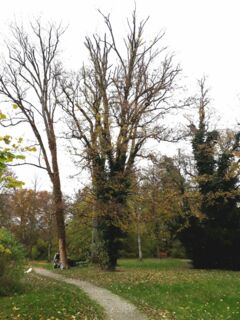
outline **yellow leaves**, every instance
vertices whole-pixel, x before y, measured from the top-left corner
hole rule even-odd
[[[21,188],[25,183],[23,181],[19,181],[13,176],[14,177],[10,176],[3,176],[1,180],[5,182],[5,186],[8,188],[18,188],[16,187]]]
[[[5,135],[5,136],[0,137],[0,141],[2,141],[6,144],[9,145],[11,143],[12,139],[13,138],[9,135]]]
[[[19,311],[17,310],[21,309],[15,306],[12,308],[14,311]]]
[[[21,160],[24,160],[25,158],[26,157],[22,155],[18,155],[14,158]]]
[[[240,191],[237,189],[235,190],[227,191],[209,192],[206,198],[205,197],[205,202],[206,200],[208,204],[213,204],[217,201],[219,200],[223,200],[225,204],[226,202],[227,204],[230,200],[234,199],[240,195]]]
[[[34,145],[33,147],[25,147],[25,149],[26,151],[35,152],[37,151],[37,149]]]
[[[12,106],[13,109],[17,109],[19,106],[15,103],[13,103]]]
[[[194,178],[193,181],[194,183],[195,181],[199,184],[202,184],[207,183],[211,181],[212,177],[211,175],[203,174],[199,176]]]
[[[10,249],[6,248],[5,251],[5,252],[7,255],[11,255],[12,253]]]
[[[2,120],[6,119],[6,115],[4,114],[0,111],[0,120]]]
[[[0,243],[0,254],[9,255],[13,254],[12,253],[10,249],[3,246],[4,245]]]

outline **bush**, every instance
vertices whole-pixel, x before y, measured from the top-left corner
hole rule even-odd
[[[22,247],[16,240],[10,232],[3,228],[0,228],[0,295],[8,295],[10,294],[19,288],[19,281],[23,275],[24,257],[24,252]]]
[[[39,251],[37,246],[35,245],[34,245],[31,250],[31,257],[33,260],[37,260],[38,259],[40,255],[40,251]]]
[[[183,245],[180,240],[177,239],[173,241],[172,244],[170,251],[170,256],[174,258],[178,258],[182,259],[186,258],[186,251]]]
[[[47,259],[48,251],[48,243],[45,241],[41,239],[38,239],[35,245],[32,247],[31,252],[31,258],[35,260],[42,259]]]

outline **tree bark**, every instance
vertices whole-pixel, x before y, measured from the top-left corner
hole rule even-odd
[[[59,248],[60,260],[61,263],[63,268],[68,268],[67,252],[66,247],[66,241],[64,215],[64,204],[61,190],[61,186],[60,179],[58,171],[54,173],[54,175],[52,183],[53,183],[53,194],[55,209],[55,214],[57,226],[57,231]],[[57,167],[57,163],[52,167]]]
[[[140,222],[141,214],[139,209],[137,209],[137,235],[138,251],[138,257],[141,262],[143,257],[142,252],[142,244],[141,239],[140,228],[140,224],[139,226]]]
[[[139,232],[138,233],[137,239],[138,245],[138,257],[141,262],[143,257],[142,252],[141,237],[141,236]]]

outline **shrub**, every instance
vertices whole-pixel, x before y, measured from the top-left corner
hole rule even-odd
[[[186,258],[186,251],[183,245],[180,240],[177,239],[173,241],[172,244],[170,251],[170,256],[174,258],[178,258],[182,259]]]
[[[3,228],[0,228],[0,295],[6,295],[10,294],[19,288],[19,281],[23,275],[24,257],[24,252],[22,247],[16,240],[10,232]]]
[[[37,245],[34,245],[31,250],[31,257],[33,260],[37,260],[38,259],[40,255],[40,251],[38,249]]]
[[[48,251],[48,243],[45,241],[41,239],[38,239],[35,245],[32,247],[31,252],[31,258],[35,260],[42,259],[47,259]]]

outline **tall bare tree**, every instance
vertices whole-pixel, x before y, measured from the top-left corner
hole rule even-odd
[[[157,46],[164,36],[163,32],[148,43],[144,39],[144,30],[147,20],[138,23],[135,10],[132,15],[131,21],[128,21],[129,32],[123,40],[122,47],[118,45],[115,34],[109,16],[103,16],[108,32],[102,37],[96,34],[91,38],[87,37],[85,43],[89,56],[89,65],[82,68],[80,74],[62,80],[62,89],[65,96],[62,100],[63,107],[69,117],[68,123],[71,131],[71,136],[79,140],[84,147],[86,160],[90,163],[93,184],[97,201],[104,217],[99,219],[98,224],[109,257],[108,268],[113,269],[116,265],[118,250],[117,239],[119,234],[118,221],[126,218],[124,208],[131,183],[130,177],[136,159],[141,153],[144,145],[150,139],[162,140],[167,139],[169,133],[164,122],[164,116],[176,106],[171,103],[171,98],[176,87],[176,78],[180,71],[179,66],[174,66],[172,56],[165,55],[163,47]]]
[[[16,25],[12,27],[13,40],[7,43],[9,53],[0,76],[0,94],[16,108],[18,112],[17,119],[13,119],[9,125],[14,125],[23,122],[27,122],[30,126],[35,137],[40,150],[40,155],[37,163],[31,163],[37,167],[46,170],[52,183],[55,208],[55,215],[57,224],[60,258],[63,266],[67,268],[67,262],[64,219],[64,207],[63,203],[59,170],[57,151],[56,122],[57,118],[57,107],[55,89],[57,84],[56,79],[60,71],[60,66],[57,61],[59,42],[63,31],[62,27],[51,24],[46,28],[42,26],[40,21],[36,21],[31,27],[31,30],[28,34],[23,28]]]

